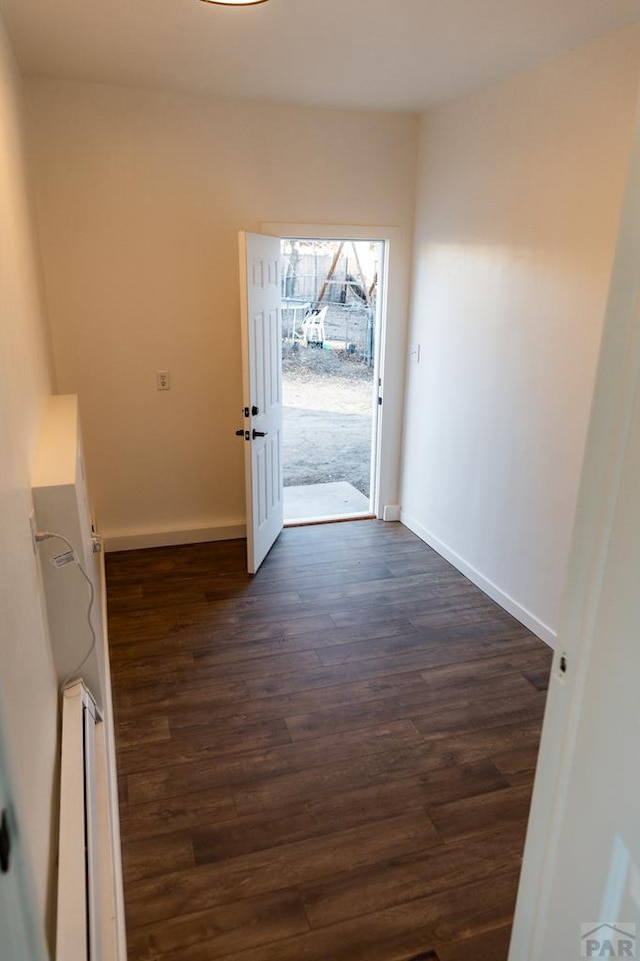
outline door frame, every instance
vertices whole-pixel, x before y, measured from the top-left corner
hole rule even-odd
[[[408,270],[408,242],[400,228],[385,226],[275,222],[262,222],[259,228],[259,232],[284,239],[307,239],[381,241],[385,242],[385,254],[381,284],[382,296],[379,309],[379,329],[376,333],[376,369],[381,380],[383,402],[378,412],[376,431],[376,458],[373,471],[371,503],[373,512],[378,519],[399,519],[400,460],[403,418],[409,275]],[[397,318],[396,336],[388,337],[390,317]]]

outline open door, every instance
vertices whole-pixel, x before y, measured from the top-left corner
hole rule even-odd
[[[612,274],[557,641],[552,668],[509,958],[513,961],[580,958],[637,958],[640,927],[640,835],[638,828],[640,781],[638,769],[638,684],[640,677],[640,595],[637,587],[640,562],[640,280],[640,118],[638,114]]]
[[[244,437],[247,529],[247,560],[249,573],[256,573],[283,527],[282,421],[281,394],[281,299],[280,238],[240,232],[240,266],[244,407],[244,429],[238,432]]]

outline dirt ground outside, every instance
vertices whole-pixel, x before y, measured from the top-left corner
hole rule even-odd
[[[370,494],[371,434],[372,426],[373,370],[355,355],[343,351],[287,342],[283,346],[283,437],[284,487],[346,481],[366,496]]]

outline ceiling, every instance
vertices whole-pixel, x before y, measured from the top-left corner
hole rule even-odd
[[[262,5],[232,8],[188,0],[0,0],[0,4],[23,74],[188,91],[225,99],[265,100],[327,107],[419,111],[535,64],[640,19],[640,0],[272,0]]]

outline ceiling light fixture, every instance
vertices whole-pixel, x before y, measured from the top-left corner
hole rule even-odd
[[[216,5],[238,6],[255,5],[266,2],[268,0],[201,0],[204,2]]]

